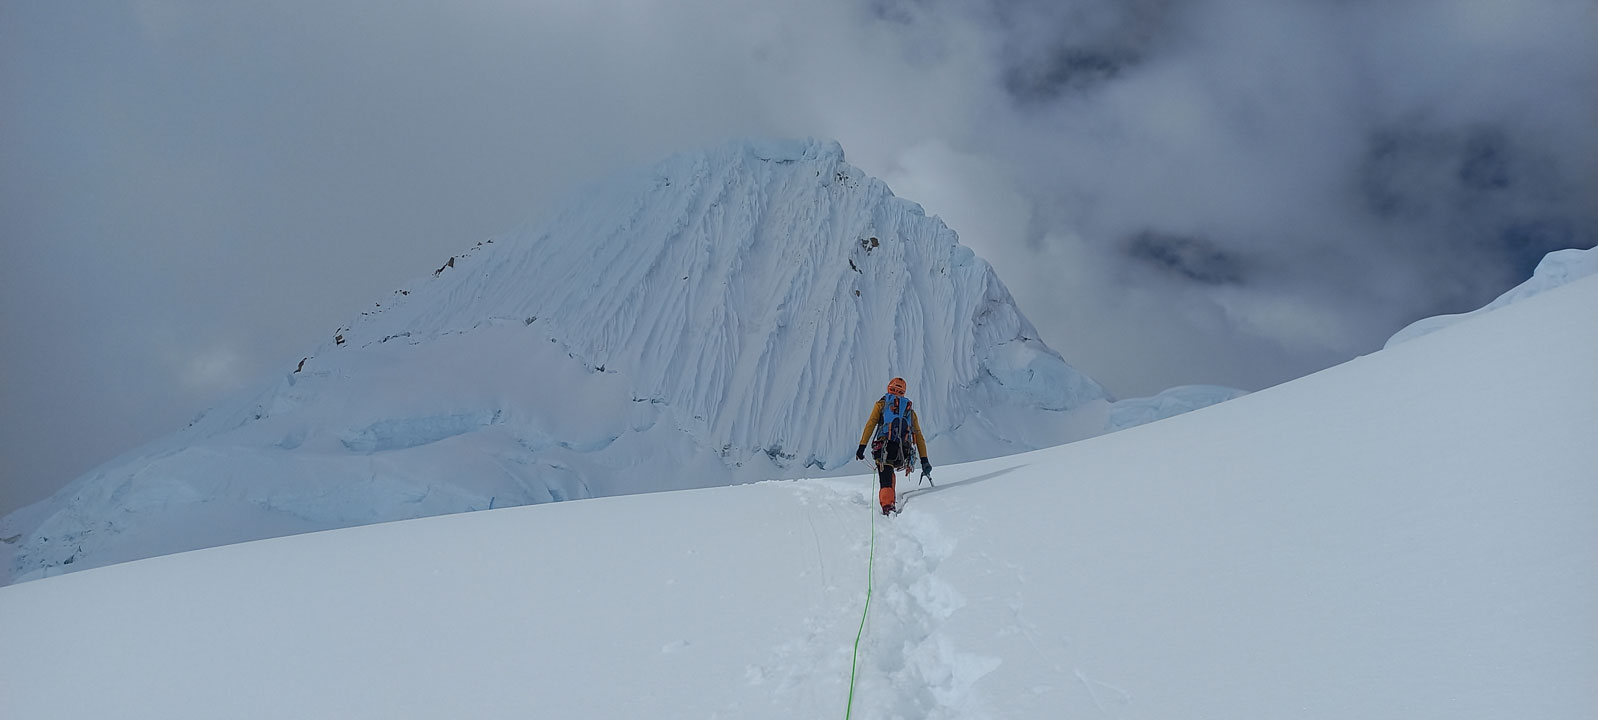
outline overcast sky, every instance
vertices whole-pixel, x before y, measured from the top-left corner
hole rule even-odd
[[[229,392],[263,386],[359,312],[473,244],[536,220],[574,186],[681,151],[745,136],[837,138],[853,163],[942,218],[997,269],[1048,344],[1123,398],[1197,382],[1260,389],[1378,349],[1386,337],[1416,317],[1473,309],[1524,278],[1545,251],[1598,244],[1598,3],[1591,0],[816,0],[635,0],[438,2],[0,1],[0,358],[0,514],[35,500],[113,456],[180,427]]]

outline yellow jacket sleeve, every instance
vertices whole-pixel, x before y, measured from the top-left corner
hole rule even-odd
[[[920,427],[918,417],[913,408],[910,411],[911,422],[915,443],[919,451],[920,457],[924,459],[928,457],[928,453],[927,446]]]
[[[859,445],[866,445],[870,442],[872,434],[876,428],[881,422],[883,407],[883,399],[878,399],[875,404],[862,433]]]

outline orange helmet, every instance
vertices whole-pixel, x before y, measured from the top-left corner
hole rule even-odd
[[[905,380],[899,377],[895,377],[887,384],[887,392],[896,395],[904,395],[907,389]]]

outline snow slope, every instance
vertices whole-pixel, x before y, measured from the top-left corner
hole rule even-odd
[[[378,304],[273,383],[211,410],[188,428],[94,469],[37,507],[0,520],[0,539],[14,540],[16,580],[167,553],[305,531],[514,505],[839,472],[851,458],[865,415],[891,376],[906,377],[939,465],[1045,447],[1105,432],[1109,406],[1105,391],[1042,343],[988,263],[974,256],[943,223],[846,163],[836,142],[743,142],[678,156],[590,187],[539,229],[482,243]]]
[[[1047,450],[939,468],[936,489],[910,496],[902,516],[876,517],[866,475],[584,500],[344,529],[166,556],[0,588],[0,694],[10,717],[104,719],[129,712],[160,718],[812,718],[845,716],[853,648],[871,580],[851,709],[856,718],[1523,718],[1587,720],[1598,711],[1598,477],[1598,376],[1598,278],[1587,278],[1314,375],[1183,416]]]

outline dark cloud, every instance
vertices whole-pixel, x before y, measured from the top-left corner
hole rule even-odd
[[[1080,2],[1050,2],[1046,0],[1015,0],[994,4],[993,11],[1004,36],[1002,77],[1005,89],[1023,104],[1052,102],[1105,86],[1145,60],[1156,48],[1156,41],[1171,21],[1172,4],[1166,0],[1092,0]]]
[[[941,217],[997,268],[1048,344],[1123,397],[1194,382],[1261,388],[1376,349],[1390,333],[1419,316],[1472,309],[1518,281],[1546,250],[1598,243],[1598,10],[1584,2],[1240,0],[821,0],[804,4],[718,0],[475,4],[315,2],[233,3],[133,0],[124,3],[0,3],[0,238],[0,319],[4,319],[0,512],[42,495],[112,454],[181,426],[220,396],[283,372],[343,322],[471,244],[535,219],[579,184],[681,150],[748,135],[836,137],[856,164]]]
[[[1417,253],[1460,255],[1479,262],[1478,274],[1490,289],[1526,278],[1545,253],[1569,247],[1590,247],[1595,243],[1593,209],[1578,201],[1562,178],[1554,147],[1515,128],[1495,124],[1461,128],[1444,128],[1422,125],[1374,129],[1356,175],[1365,210],[1381,225],[1401,231],[1397,239],[1415,246]],[[1447,299],[1443,306],[1457,312],[1462,305],[1479,304],[1481,292],[1469,292]]]
[[[1035,65],[1017,65],[1007,69],[1004,80],[1006,89],[1022,101],[1039,102],[1053,100],[1065,94],[1082,91],[1103,85],[1113,80],[1127,67],[1137,60],[1136,56],[1117,49],[1101,49],[1064,46],[1054,50],[1045,62]]]
[[[1106,337],[1099,324],[1118,316],[1141,331],[1112,343],[1089,342],[1068,357],[1124,395],[1153,392],[1150,376],[1261,387],[1370,350],[1396,328],[1421,315],[1472,309],[1521,280],[1547,250],[1593,246],[1598,225],[1595,138],[1598,116],[1594,8],[1555,1],[1505,7],[1494,3],[1238,2],[1217,0],[1182,4],[1002,3],[1021,50],[1000,53],[1013,112],[988,116],[1001,129],[968,141],[963,152],[1006,157],[1012,189],[1033,212],[1022,243],[998,243],[989,254],[1026,308],[1063,307],[1095,298],[1098,315],[1059,314],[1038,323],[1048,342],[1067,347],[1073,337]],[[1193,348],[1213,348],[1210,338],[1228,338],[1235,350],[1195,351],[1157,373],[1124,361],[1127,355],[1179,357],[1164,350],[1172,337]],[[1244,346],[1273,361],[1241,375]],[[984,223],[952,219],[967,236]],[[1160,273],[1126,273],[1127,262]]]
[[[1242,264],[1236,257],[1219,248],[1216,244],[1202,238],[1170,234],[1146,229],[1133,235],[1126,241],[1126,252],[1129,257],[1193,282],[1209,285],[1241,285],[1245,280]]]

